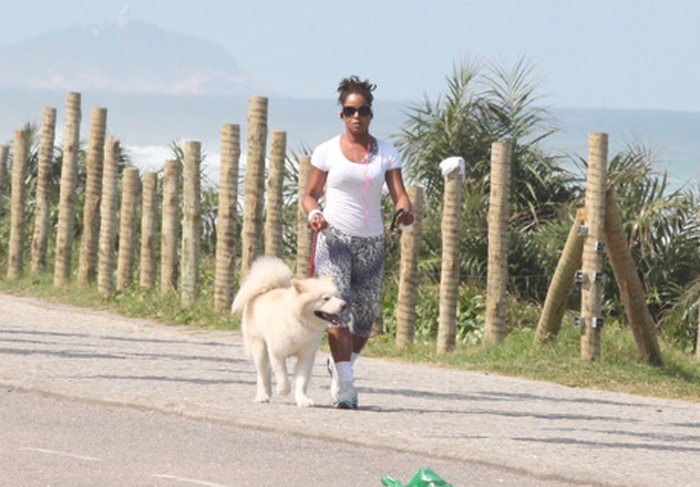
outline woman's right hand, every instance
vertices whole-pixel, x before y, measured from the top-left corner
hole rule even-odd
[[[319,231],[327,227],[328,223],[325,219],[318,204],[318,200],[322,194],[325,183],[327,177],[327,173],[311,165],[311,170],[308,185],[302,201],[303,210],[309,215],[308,222],[309,227],[314,229],[314,231]]]

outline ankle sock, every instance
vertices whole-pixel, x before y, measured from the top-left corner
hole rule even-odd
[[[354,375],[351,361],[344,361],[342,362],[336,362],[335,364],[338,380],[339,383],[346,382],[354,382]]]

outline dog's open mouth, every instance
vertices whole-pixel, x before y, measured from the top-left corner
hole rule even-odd
[[[341,325],[344,323],[343,322],[339,315],[335,314],[330,314],[320,311],[315,311],[314,313],[315,315],[323,320],[335,325]]]

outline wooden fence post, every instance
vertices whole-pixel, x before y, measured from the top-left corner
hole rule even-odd
[[[83,216],[83,229],[78,274],[78,284],[86,285],[95,281],[97,272],[97,255],[99,236],[100,217],[99,213],[102,190],[102,179],[105,135],[106,127],[107,109],[102,107],[93,107],[91,116],[88,149],[86,156],[87,179],[85,193],[85,202]]]
[[[401,232],[401,252],[400,271],[397,308],[397,324],[395,344],[397,348],[403,348],[413,343],[415,334],[415,330],[417,293],[418,261],[420,241],[422,232],[422,223],[421,219],[424,205],[423,189],[415,186],[408,186],[407,192],[412,203],[414,212],[413,230]]]
[[[663,365],[663,360],[655,332],[655,324],[646,302],[646,294],[630,249],[628,245],[621,217],[617,209],[613,193],[610,189],[606,194],[605,207],[605,218],[604,225],[607,251],[619,290],[621,299],[627,314],[639,351],[648,363],[659,366]]]
[[[56,123],[56,108],[45,107],[43,111],[42,124],[38,162],[38,172],[36,186],[36,203],[32,244],[32,254],[31,267],[34,274],[45,272],[47,267],[47,249],[50,230],[51,196],[52,191],[51,184],[51,172],[54,156],[55,127]]]
[[[176,290],[178,282],[178,252],[180,228],[180,181],[181,163],[176,160],[166,160],[164,169],[161,238],[161,292],[166,293]]]
[[[310,160],[312,158],[308,155],[300,155],[298,161],[299,165],[298,176],[298,194],[297,217],[297,251],[296,274],[297,278],[306,278],[309,272],[313,241],[313,230],[309,228],[307,216],[302,205],[302,201],[307,187],[310,174]]]
[[[242,243],[241,276],[245,276],[256,257],[262,253],[263,240],[262,236],[263,232],[262,219],[264,186],[265,152],[267,133],[267,121],[268,99],[264,97],[251,97],[249,101],[248,121],[247,159],[245,175],[245,196],[243,220]]]
[[[6,145],[0,145],[0,217],[4,216],[3,215],[3,201],[1,197],[5,188],[5,184],[7,171],[7,162],[9,158],[9,147]]]
[[[576,271],[581,268],[583,245],[583,239],[579,231],[585,220],[585,209],[580,208],[575,217],[562,253],[548,290],[536,332],[535,341],[539,343],[552,339],[558,334],[566,309],[569,294],[574,286]]]
[[[201,226],[201,183],[200,179],[201,145],[200,141],[187,141],[185,145],[183,176],[183,220],[182,253],[181,302],[186,306],[194,303],[199,295],[199,269]]]
[[[111,295],[115,289],[114,271],[115,267],[115,249],[117,222],[118,194],[118,163],[120,150],[118,139],[108,139],[105,144],[101,205],[100,212],[101,219],[99,245],[98,274],[98,293],[104,297]]]
[[[456,338],[456,316],[460,274],[459,249],[459,236],[461,211],[462,175],[458,167],[445,177],[443,214],[441,223],[442,245],[442,252],[439,309],[439,318],[437,344],[437,353],[445,353],[454,350]]]
[[[584,243],[582,259],[582,268],[585,278],[581,285],[581,358],[590,361],[599,360],[601,351],[600,337],[603,321],[602,314],[603,266],[606,182],[607,174],[608,134],[592,132],[589,135],[589,158],[585,196],[585,210],[587,234],[584,238]]]
[[[121,211],[119,241],[119,249],[117,269],[117,290],[124,290],[133,283],[133,279],[136,247],[137,229],[137,213],[140,196],[140,185],[139,172],[138,168],[130,167],[124,170],[123,174]]]
[[[28,153],[28,133],[22,129],[14,132],[14,148],[12,162],[11,214],[11,220],[7,277],[13,280],[21,277],[23,269],[24,235],[25,231],[24,219],[25,213],[26,188],[25,184]]]
[[[158,177],[156,173],[151,171],[147,171],[143,173],[142,182],[142,206],[141,229],[140,264],[140,274],[139,283],[140,287],[147,289],[151,289],[155,286],[156,264],[157,228],[158,216],[157,190],[158,182]]]
[[[267,189],[266,220],[264,232],[265,238],[264,252],[266,256],[282,257],[282,245],[283,193],[284,175],[286,152],[286,132],[282,131],[272,131],[271,138],[270,162]]]
[[[62,286],[70,280],[72,263],[72,254],[75,226],[75,192],[77,173],[77,158],[78,154],[81,116],[81,94],[72,92],[67,94],[66,101],[66,112],[64,132],[64,144],[59,195],[59,212],[56,245],[56,253],[54,273],[54,286]]]
[[[700,301],[696,304],[698,323],[696,339],[696,358],[700,360]]]
[[[492,144],[491,165],[491,177],[488,220],[488,248],[487,291],[484,336],[485,342],[493,345],[501,343],[507,334],[506,314],[507,310],[508,252],[508,222],[510,214],[510,192],[512,147],[510,143],[497,142]]]
[[[236,255],[237,233],[237,213],[238,181],[240,150],[240,126],[236,124],[223,124],[221,132],[221,162],[219,184],[218,210],[216,228],[217,233],[216,250],[216,262],[214,300],[215,311],[219,313],[230,312],[234,294],[234,264]]]

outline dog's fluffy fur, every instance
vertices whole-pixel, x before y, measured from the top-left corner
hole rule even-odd
[[[257,371],[257,389],[255,402],[269,402],[271,394],[271,370],[275,373],[277,394],[287,394],[291,391],[287,375],[286,358],[293,356],[297,358],[293,374],[296,405],[303,407],[313,406],[313,402],[306,393],[315,357],[325,329],[329,322],[337,324],[341,322],[338,315],[347,305],[338,295],[338,291],[330,278],[293,279],[291,269],[278,258],[261,257],[254,262],[232,305],[232,312],[242,312],[242,333],[247,351],[254,363]]]

